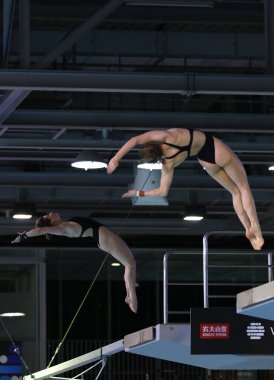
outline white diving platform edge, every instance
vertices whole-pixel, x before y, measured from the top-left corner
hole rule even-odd
[[[175,362],[204,368],[211,369],[243,370],[268,369],[274,369],[274,355],[239,355],[227,354],[195,355],[191,354],[191,328],[190,324],[160,324],[155,326],[126,336],[124,340],[125,350],[127,352]]]
[[[236,302],[237,309],[237,313],[256,317],[274,321],[274,281],[272,281],[256,287],[237,294],[237,304]]]
[[[274,369],[274,355],[239,355],[227,354],[195,355],[191,354],[191,328],[190,324],[159,324],[125,336],[124,339],[118,341],[75,358],[37,372],[30,375],[24,376],[24,380],[39,380],[51,378],[59,374],[103,359],[122,351],[129,353],[195,366],[209,369],[238,370],[236,369],[247,370]]]

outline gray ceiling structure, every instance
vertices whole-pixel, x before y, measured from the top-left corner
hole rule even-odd
[[[107,161],[128,138],[151,129],[165,129],[173,127],[194,128],[211,132],[226,142],[239,156],[246,168],[263,230],[272,230],[274,223],[274,177],[267,167],[274,163],[274,5],[272,0],[214,0],[211,7],[186,6],[186,1],[176,2],[169,0],[157,7],[157,1],[103,0],[56,1],[4,0],[2,10],[2,41],[0,81],[0,223],[2,234],[12,234],[34,222],[16,224],[10,216],[15,202],[33,202],[38,212],[57,210],[65,217],[76,215],[89,215],[107,224],[122,235],[132,247],[148,253],[160,247],[202,246],[202,237],[205,231],[242,229],[233,211],[230,195],[208,176],[193,158],[175,170],[175,180],[168,196],[169,206],[138,206],[120,197],[134,180],[139,153],[134,150],[126,156],[115,173],[108,175],[102,170],[84,172],[70,167],[70,163],[82,150],[97,150]],[[207,209],[204,222],[191,224],[183,221],[185,205],[202,205]],[[226,248],[231,241],[226,237]]]

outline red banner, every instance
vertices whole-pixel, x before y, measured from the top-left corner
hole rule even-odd
[[[228,339],[230,330],[229,327],[229,323],[201,323],[200,326],[200,338],[203,339]]]

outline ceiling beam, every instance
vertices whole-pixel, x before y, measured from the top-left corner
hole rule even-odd
[[[155,223],[155,219],[146,224],[146,218],[104,218],[101,217],[97,220],[110,227],[112,231],[123,236],[128,235],[132,238],[138,236],[142,237],[147,236],[149,237],[155,235],[163,237],[189,235],[198,235],[202,245],[202,236],[206,231],[225,230],[229,224],[227,220],[228,219],[220,220],[220,218],[214,219],[205,219],[207,228],[205,230],[205,223],[201,223],[198,225],[193,225],[187,224],[179,217],[167,224],[164,223],[167,219],[158,219],[163,224]],[[25,230],[28,225],[31,229],[34,223],[33,219],[19,224],[9,223],[8,219],[4,219],[2,222],[0,218],[1,235],[8,235],[17,234],[21,230]],[[84,217],[88,215],[88,212],[80,212]],[[68,219],[73,213],[73,209],[71,213],[66,213]],[[152,249],[147,247],[144,250],[146,253]],[[42,241],[37,244],[40,248],[44,241]],[[166,245],[164,245],[161,251],[166,250]],[[58,209],[63,217],[62,209]],[[90,246],[89,245],[89,250],[96,249]],[[5,246],[5,240],[0,243]],[[185,243],[185,239],[182,239],[182,244]],[[51,211],[50,207],[48,210]],[[80,247],[76,248],[79,250]]]
[[[42,110],[17,110],[7,119],[7,124],[3,124],[3,127],[35,129],[50,129],[50,130],[66,128],[67,129],[89,129],[97,130],[101,127],[109,127],[116,130],[144,131],[147,129],[167,129],[175,126],[188,128],[205,130],[205,131],[226,133],[233,132],[241,133],[240,132],[265,133],[274,133],[274,114],[246,114],[224,113],[191,113],[185,112],[121,111],[67,111],[52,110],[48,111]]]
[[[117,9],[114,17],[111,15],[104,21],[114,23],[119,23],[122,19],[132,23],[136,22],[139,24],[145,21],[152,23],[192,23],[205,22],[218,24],[222,23],[237,24],[243,25],[243,19],[245,24],[258,25],[262,25],[263,21],[263,3],[260,1],[250,1],[241,5],[237,0],[237,7],[232,7],[227,4],[221,4],[225,2],[218,1],[218,6],[211,9],[199,8],[194,9],[190,7],[179,11],[178,8],[171,7],[164,9],[158,7],[154,7],[152,11],[148,13],[146,8],[142,7],[133,7],[124,6]],[[78,2],[67,0],[65,4],[66,12],[64,12],[64,5],[59,2],[54,2],[54,6],[48,2],[44,3],[37,2],[32,4],[32,11],[35,16],[35,21],[41,23],[50,22],[54,19],[60,22],[65,21],[72,15],[79,20],[85,20],[86,16],[86,7],[80,6]],[[89,2],[89,9],[97,10],[96,2]]]
[[[28,91],[32,90],[41,91],[109,92],[142,93],[154,93],[163,94],[167,93],[191,96],[197,94],[220,94],[243,95],[274,95],[274,75],[246,75],[188,73],[171,74],[159,73],[136,73],[114,72],[82,72],[46,71],[8,70],[0,70],[0,89],[5,90],[17,90]]]
[[[31,148],[35,150],[46,149],[56,149],[71,150],[73,151],[89,149],[100,150],[117,150],[124,144],[125,140],[103,139],[92,139],[94,138],[86,139],[40,139],[6,138],[2,137],[0,140],[0,148],[11,149],[23,148],[26,149]],[[244,141],[242,142],[233,142],[229,144],[235,152],[262,153],[266,154],[268,153],[273,154],[273,143],[271,142]],[[137,151],[139,147],[137,147],[131,151]]]
[[[68,186],[72,188],[77,188],[86,187],[84,188],[102,189],[102,187],[113,189],[123,189],[127,187],[129,183],[132,183],[134,177],[133,172],[120,170],[119,172],[112,175],[107,175],[106,172],[101,173],[97,173],[89,171],[88,173],[84,172],[76,173],[71,172],[65,173],[53,172],[55,173],[47,172],[48,173],[40,172],[35,173],[25,172],[16,172],[16,176],[14,172],[5,172],[5,175],[0,176],[0,187],[24,187],[31,186],[32,188],[37,187],[51,188],[54,187],[66,188]],[[204,175],[204,176],[198,174],[196,175],[183,175],[175,177],[171,191],[182,189],[192,190],[190,189],[217,190],[223,191],[225,190],[208,176]],[[255,191],[267,190],[273,192],[273,177],[251,176],[250,175],[249,180],[252,190]]]

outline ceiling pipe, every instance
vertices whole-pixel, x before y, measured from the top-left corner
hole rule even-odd
[[[240,74],[236,75],[228,74],[179,73],[146,73],[110,72],[86,72],[42,71],[20,70],[0,70],[0,89],[5,90],[21,90],[51,91],[88,92],[143,93],[174,94],[184,95],[207,94],[253,95],[263,95],[274,96],[274,75],[262,75]]]
[[[3,125],[3,127],[22,129],[48,129],[53,130],[58,129],[97,130],[101,128],[108,128],[109,130],[136,131],[143,131],[155,128],[155,124],[160,129],[165,129],[175,127],[173,126],[196,129],[212,132],[230,133],[231,132],[274,133],[274,114],[260,114],[212,113],[169,112],[141,111],[111,111],[107,110],[101,111],[60,111],[52,110],[48,111],[42,110],[16,110],[8,119],[8,124]]]

